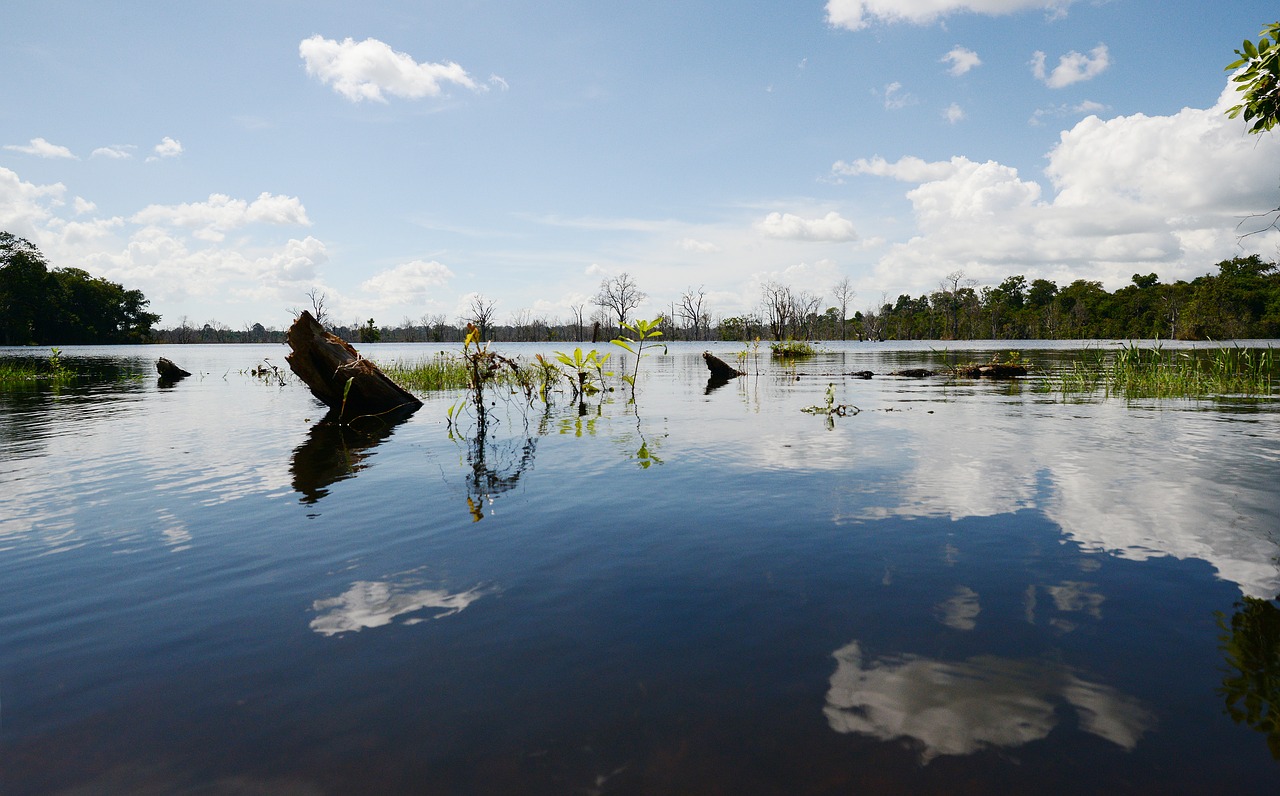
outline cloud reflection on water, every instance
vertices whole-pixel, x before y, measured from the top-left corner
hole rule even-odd
[[[865,454],[887,457],[901,467],[892,490],[851,486],[858,503],[842,519],[881,519],[887,517],[990,517],[1030,509],[1040,511],[1083,549],[1137,561],[1162,556],[1209,561],[1221,578],[1236,583],[1245,595],[1271,597],[1280,592],[1279,545],[1272,532],[1280,510],[1263,468],[1250,465],[1280,452],[1267,428],[1217,422],[1216,414],[1192,411],[1184,404],[1144,408],[1105,403],[1040,410],[1032,403],[1014,401],[993,406],[991,400],[967,399],[940,406],[936,414],[886,413],[875,415],[883,436],[888,429],[898,446],[887,450],[883,440],[864,451],[853,449],[853,431],[846,465],[857,467]],[[1274,418],[1266,415],[1259,422],[1275,426]],[[860,442],[866,442],[867,429],[859,429]]]
[[[960,662],[947,662],[906,655],[865,662],[860,645],[855,640],[834,653],[838,666],[831,678],[824,713],[835,732],[861,734],[884,740],[911,739],[919,743],[922,763],[943,755],[967,755],[989,747],[1013,748],[1047,737],[1061,719],[1056,705],[1064,701],[1074,707],[1080,729],[1130,751],[1154,725],[1154,716],[1135,699],[1114,689],[1079,678],[1065,666],[1052,662],[980,656]]]
[[[427,619],[438,619],[458,613],[483,596],[484,592],[478,587],[460,593],[450,593],[445,590],[427,589],[412,591],[406,586],[380,581],[355,581],[348,590],[338,596],[314,601],[312,609],[322,613],[310,622],[311,629],[322,635],[329,636],[389,625],[396,617],[429,608],[442,609]],[[423,621],[423,616],[406,620],[403,624],[413,624]]]

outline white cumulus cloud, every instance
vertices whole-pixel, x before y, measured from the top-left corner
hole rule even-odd
[[[776,212],[771,213],[756,226],[766,237],[794,240],[832,242],[856,240],[857,236],[851,221],[843,218],[836,212],[832,211],[820,218],[806,219],[795,215]]]
[[[182,144],[178,141],[170,137],[166,136],[153,149],[156,158],[173,158],[182,154],[184,150]]]
[[[943,112],[943,116],[950,124],[955,124],[965,119],[965,111],[956,103],[951,103]]]
[[[942,57],[941,62],[950,64],[949,73],[954,76],[960,76],[965,74],[983,63],[977,53],[962,46],[957,46]]]
[[[41,137],[30,139],[29,145],[5,145],[4,149],[47,159],[78,159],[67,147],[53,144]]]
[[[1269,256],[1280,242],[1280,232],[1270,231],[1240,240],[1237,225],[1246,215],[1275,206],[1273,164],[1280,161],[1280,139],[1245,135],[1243,121],[1228,119],[1223,111],[1237,100],[1234,88],[1229,83],[1214,108],[1188,108],[1169,116],[1126,115],[1106,120],[1091,115],[1061,134],[1058,144],[1048,153],[1048,187],[1005,164],[956,158],[931,163],[911,157],[892,163],[878,158],[835,164],[835,174],[888,176],[916,183],[904,196],[911,204],[917,235],[892,247],[876,266],[881,280],[900,283],[908,274],[916,289],[932,287],[942,275],[959,269],[979,281],[998,280],[1012,273],[1058,280],[1091,279],[1114,289],[1126,283],[1134,272],[1156,272],[1166,281],[1195,278],[1226,257],[1255,252]]]
[[[1057,89],[1094,78],[1106,70],[1110,66],[1109,51],[1105,44],[1100,44],[1087,54],[1072,51],[1060,57],[1058,65],[1050,72],[1046,73],[1046,54],[1037,50],[1033,55],[1031,63],[1034,76],[1051,88]]]
[[[308,73],[353,102],[364,100],[385,102],[388,95],[412,99],[438,96],[442,91],[442,84],[451,83],[476,91],[486,90],[486,86],[479,84],[457,63],[419,63],[410,55],[394,50],[384,42],[370,38],[358,43],[349,37],[340,42],[315,35],[300,42],[299,52]],[[493,75],[489,82],[505,89],[505,81]]]
[[[309,236],[302,240],[290,239],[283,249],[267,257],[261,263],[264,273],[281,282],[310,282],[316,278],[318,267],[329,260],[325,245],[316,238]]]
[[[927,24],[956,13],[975,13],[994,16],[1034,9],[1044,10],[1049,16],[1055,18],[1063,15],[1074,0],[827,0],[826,17],[828,25],[853,31],[865,28],[875,22],[886,24],[896,23]]]
[[[214,242],[222,240],[227,231],[253,223],[311,225],[299,198],[271,194],[264,191],[252,203],[223,194],[211,194],[207,201],[174,205],[151,205],[136,213],[130,220],[136,224],[186,227],[192,229],[195,237]]]
[[[392,299],[417,303],[426,297],[432,289],[445,285],[455,275],[448,267],[436,261],[415,260],[379,273],[362,283],[362,289]]]

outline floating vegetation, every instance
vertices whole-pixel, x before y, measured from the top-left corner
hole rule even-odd
[[[780,359],[792,359],[808,357],[815,355],[817,351],[812,344],[806,341],[794,340],[771,342],[770,347],[772,357]]]
[[[1010,379],[1022,377],[1028,375],[1029,365],[1021,359],[1021,352],[1013,351],[1008,353],[1002,358],[998,352],[988,362],[973,362],[954,365],[949,368],[949,375],[959,378],[971,378]]]
[[[292,379],[293,373],[272,363],[268,358],[265,358],[253,368],[240,373],[248,375],[268,386],[286,386]]]
[[[812,414],[825,416],[829,430],[834,428],[834,418],[860,414],[861,410],[857,406],[849,404],[836,404],[835,400],[836,388],[834,383],[829,383],[826,391],[824,404],[805,407],[800,411]]]
[[[0,360],[0,385],[11,386],[38,382],[59,385],[71,384],[80,376],[63,363],[60,349],[52,348],[49,358],[45,361],[29,358]]]
[[[1156,398],[1205,398],[1230,395],[1251,396],[1273,395],[1276,377],[1276,359],[1272,348],[1261,349],[1236,346],[1202,350],[1166,350],[1162,346],[1144,347],[1126,345],[1111,354],[1097,349],[1085,349],[1071,365],[1049,378],[1041,388],[1066,395],[1101,392],[1104,396],[1131,399]]]

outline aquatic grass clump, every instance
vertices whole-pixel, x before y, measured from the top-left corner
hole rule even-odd
[[[816,350],[812,344],[806,341],[796,340],[787,340],[770,343],[772,357],[780,359],[792,359],[809,357],[816,354]]]
[[[1144,347],[1125,345],[1111,355],[1096,349],[1087,349],[1066,369],[1058,373],[1046,383],[1048,389],[1065,395],[1100,392],[1107,397],[1122,397],[1126,399],[1163,398],[1204,398],[1227,395],[1266,396],[1273,394],[1276,377],[1276,361],[1273,348],[1256,349],[1237,346],[1207,350],[1166,350],[1162,346]]]
[[[0,361],[0,384],[8,386],[40,382],[57,385],[71,384],[80,376],[62,362],[60,349],[52,348],[49,358],[44,361],[25,358]]]
[[[460,357],[442,353],[410,363],[403,360],[382,367],[383,373],[405,389],[424,392],[463,389],[470,384],[470,376],[466,364]]]
[[[40,377],[41,371],[27,361],[0,361],[0,384],[14,384],[34,381]]]

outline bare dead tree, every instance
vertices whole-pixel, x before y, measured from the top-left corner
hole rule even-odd
[[[787,334],[794,315],[794,297],[790,287],[771,280],[763,285],[761,289],[761,306],[763,319],[769,328],[770,333],[775,340],[782,340]]]
[[[462,320],[472,323],[478,328],[482,340],[487,340],[489,330],[496,311],[496,301],[488,299],[482,294],[476,293],[469,300],[469,314]]]
[[[806,291],[801,291],[793,295],[792,305],[794,314],[793,324],[796,329],[803,330],[803,338],[812,340],[814,323],[816,322],[818,309],[821,304],[822,296],[818,294],[813,294]]]
[[[312,306],[312,317],[322,326],[328,326],[330,319],[326,307],[328,300],[327,294],[321,289],[317,288],[313,288],[305,294]]]
[[[531,317],[531,311],[527,308],[520,308],[515,310],[511,314],[511,323],[515,340],[522,341],[526,339]]]
[[[607,314],[611,314],[616,320],[619,328],[626,324],[631,312],[647,298],[647,294],[641,291],[628,273],[625,272],[613,278],[602,280],[599,291],[593,302]]]
[[[851,281],[846,275],[832,287],[833,294],[840,312],[840,333],[842,341],[846,339],[846,325],[850,306],[857,293],[852,288]]]
[[[585,303],[571,304],[570,308],[576,333],[576,340],[581,340],[585,339],[584,317],[585,317]]]
[[[691,339],[703,339],[704,334],[707,330],[703,325],[703,320],[707,315],[705,304],[705,291],[703,285],[695,289],[691,287],[682,293],[675,311],[686,327],[692,329]]]

